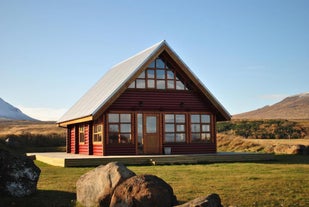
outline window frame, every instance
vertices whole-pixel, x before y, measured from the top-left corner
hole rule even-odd
[[[93,143],[102,143],[103,139],[103,124],[94,124],[93,127]],[[101,139],[97,139],[94,137],[99,136],[100,138]],[[101,130],[97,130],[97,127],[100,127]]]
[[[147,89],[168,90],[174,90],[179,91],[188,90],[186,83],[179,79],[175,70],[167,66],[167,63],[161,58],[157,58],[152,62],[148,65],[147,69],[146,69],[130,84],[128,88],[135,89]],[[158,67],[158,61],[162,64],[163,62],[163,67]],[[173,74],[173,76],[170,75]]]
[[[186,113],[176,113],[170,112],[172,113],[164,113],[163,120],[164,121],[163,126],[163,143],[186,143],[188,133],[187,128],[187,118]],[[184,121],[182,123],[181,121],[177,122],[177,116],[179,116],[180,115],[184,117]],[[177,135],[181,136],[185,136],[181,140],[177,140]],[[173,116],[172,119],[173,120],[166,120],[167,116]],[[169,136],[173,136],[173,140],[167,140],[168,135]],[[179,126],[181,126],[183,129],[180,130]],[[167,128],[168,124],[171,128]]]
[[[212,125],[213,123],[212,119],[212,115],[208,113],[191,113],[190,116],[190,143],[213,143]],[[198,121],[192,121],[193,119],[192,115],[193,116],[198,116]],[[206,121],[204,123],[203,120],[203,116],[207,116],[208,117]],[[195,128],[193,131],[193,125],[197,126],[199,128]],[[204,129],[204,127],[207,127],[207,130]],[[195,140],[194,136],[198,137]]]
[[[107,144],[134,144],[133,141],[133,124],[132,120],[133,118],[133,114],[131,113],[124,113],[116,112],[112,112],[107,114],[107,139]],[[118,116],[117,120],[110,120],[110,115],[116,115]],[[116,130],[113,133],[113,135],[111,133],[111,126],[115,127]],[[126,118],[121,116],[123,116],[124,115],[129,115],[129,120],[123,120]],[[130,125],[128,131],[121,131],[126,129],[127,125]],[[111,136],[117,136],[116,137],[116,139],[112,139]],[[117,141],[112,141],[112,140],[116,140]]]
[[[78,126],[78,137],[79,143],[81,143],[85,144],[85,126],[86,125],[82,124]]]

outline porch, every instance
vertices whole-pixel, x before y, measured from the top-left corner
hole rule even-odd
[[[47,152],[45,153],[28,153],[27,156],[30,156],[34,159],[51,165],[65,167],[93,167],[106,164],[110,162],[120,162],[126,165],[162,165],[185,164],[203,164],[208,163],[231,162],[257,162],[274,160],[274,154],[252,153],[244,153],[222,152],[210,154],[179,155],[145,155],[123,156],[96,156],[92,155],[70,154],[63,152]]]

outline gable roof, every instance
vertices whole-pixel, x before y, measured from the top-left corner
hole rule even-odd
[[[189,76],[198,85],[202,92],[220,112],[224,120],[229,120],[231,116],[203,84],[191,71],[174,51],[170,48],[165,40],[162,41],[127,59],[114,66],[91,88],[57,121],[58,125],[63,126],[67,126],[68,124],[84,122],[93,120],[98,114],[98,112],[110,105],[116,98],[115,94],[121,94],[129,85],[133,81],[132,78],[142,71],[141,70],[146,67],[157,57],[164,51],[167,51],[171,56]]]

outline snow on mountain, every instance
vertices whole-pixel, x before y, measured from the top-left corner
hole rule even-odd
[[[23,113],[22,111],[10,104],[6,102],[1,98],[0,99],[0,120],[22,120],[35,121],[39,121],[37,120],[32,118]]]

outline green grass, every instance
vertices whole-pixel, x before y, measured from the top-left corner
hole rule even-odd
[[[274,206],[309,206],[309,156],[277,156],[277,161],[266,163],[228,163],[197,165],[177,165],[155,166],[129,166],[128,168],[139,174],[152,174],[160,177],[172,186],[179,201],[184,202],[200,196],[207,195],[213,193],[218,193],[222,199],[222,203],[225,207],[230,206],[235,206],[239,207],[246,206],[256,207],[265,206],[269,207]],[[24,198],[16,199],[5,197],[0,197],[1,205],[8,206],[74,206],[76,197],[75,192],[75,183],[80,176],[93,168],[68,168],[54,167],[40,162],[36,162],[42,171],[38,185],[38,192],[34,195]]]

